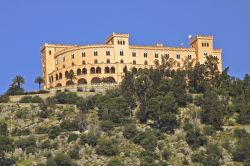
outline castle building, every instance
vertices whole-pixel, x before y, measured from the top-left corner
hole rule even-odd
[[[222,64],[221,49],[214,49],[213,42],[213,36],[199,36],[199,35],[190,38],[190,47],[169,47],[158,44],[151,46],[145,46],[129,45],[129,34],[122,34],[114,33],[109,37],[107,38],[105,44],[85,45],[73,45],[51,44],[45,44],[41,47],[42,65],[42,76],[44,80],[43,89],[49,89],[59,87],[64,87],[70,85],[85,85],[98,84],[105,80],[105,83],[116,84],[121,82],[124,74],[123,70],[126,65],[128,70],[137,70],[139,69],[155,67],[155,62],[161,64],[162,56],[175,59],[177,61],[176,68],[181,68],[184,59],[193,59],[197,62],[203,63],[206,61],[206,57],[211,55],[217,57],[219,62],[218,66],[220,71],[222,70]],[[76,78],[71,80],[66,76],[72,71],[76,74]]]

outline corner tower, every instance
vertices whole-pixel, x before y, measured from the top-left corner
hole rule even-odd
[[[190,47],[195,49],[197,61],[203,64],[205,63],[207,55],[208,56],[212,56],[217,57],[219,62],[218,67],[219,71],[222,71],[222,65],[221,60],[222,62],[221,55],[222,50],[220,49],[214,49],[213,40],[213,36],[202,36],[198,35],[196,36],[191,38],[190,41]]]

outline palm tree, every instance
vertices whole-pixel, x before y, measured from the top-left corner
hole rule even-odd
[[[41,85],[43,82],[43,78],[40,76],[39,76],[35,78],[35,84],[36,82],[39,86],[39,90],[41,90]]]
[[[77,79],[76,78],[76,76],[74,72],[75,71],[70,71],[67,76],[66,76],[68,80],[70,80],[73,84],[73,80]]]
[[[20,88],[22,87],[22,86],[25,82],[24,78],[22,76],[18,75],[17,76],[16,75],[12,81],[12,86],[16,86]]]

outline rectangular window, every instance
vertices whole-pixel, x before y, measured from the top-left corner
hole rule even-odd
[[[176,55],[177,60],[178,59],[180,59],[180,54],[178,52]]]
[[[74,59],[74,53],[71,53],[71,59]]]
[[[106,56],[110,56],[110,50],[106,50]]]
[[[83,57],[87,56],[85,55],[85,51],[82,51],[82,57]]]
[[[170,58],[168,57],[170,57],[168,53],[166,55],[165,53],[165,58],[168,59]]]
[[[158,58],[158,52],[155,52],[155,58]]]
[[[206,52],[204,52],[204,57],[207,57],[208,55],[208,53]]]
[[[120,50],[120,56],[123,56],[124,54],[123,50]]]
[[[64,63],[65,59],[65,56],[63,56],[62,60]]]
[[[147,52],[144,52],[144,58],[147,58]]]
[[[97,50],[94,50],[94,56],[98,56],[98,54]]]
[[[188,59],[192,59],[192,55],[190,53],[188,56]]]
[[[136,57],[136,52],[134,50],[132,53],[132,57]]]

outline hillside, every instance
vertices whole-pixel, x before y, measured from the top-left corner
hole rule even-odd
[[[243,80],[233,78],[227,74],[228,68],[220,73],[216,67],[217,59],[210,57],[205,65],[194,65],[187,63],[186,70],[172,70],[171,65],[174,61],[168,60],[156,69],[145,69],[134,73],[124,70],[125,74],[124,79],[119,88],[84,98],[72,92],[57,92],[54,97],[43,99],[37,96],[33,97],[25,96],[17,103],[10,103],[8,97],[10,90],[0,97],[0,141],[0,165],[16,165],[27,166],[31,165],[48,166],[101,166],[137,166],[193,165],[216,166],[223,165],[227,166],[250,165],[250,136],[249,132],[250,116],[250,76],[246,75]]]

